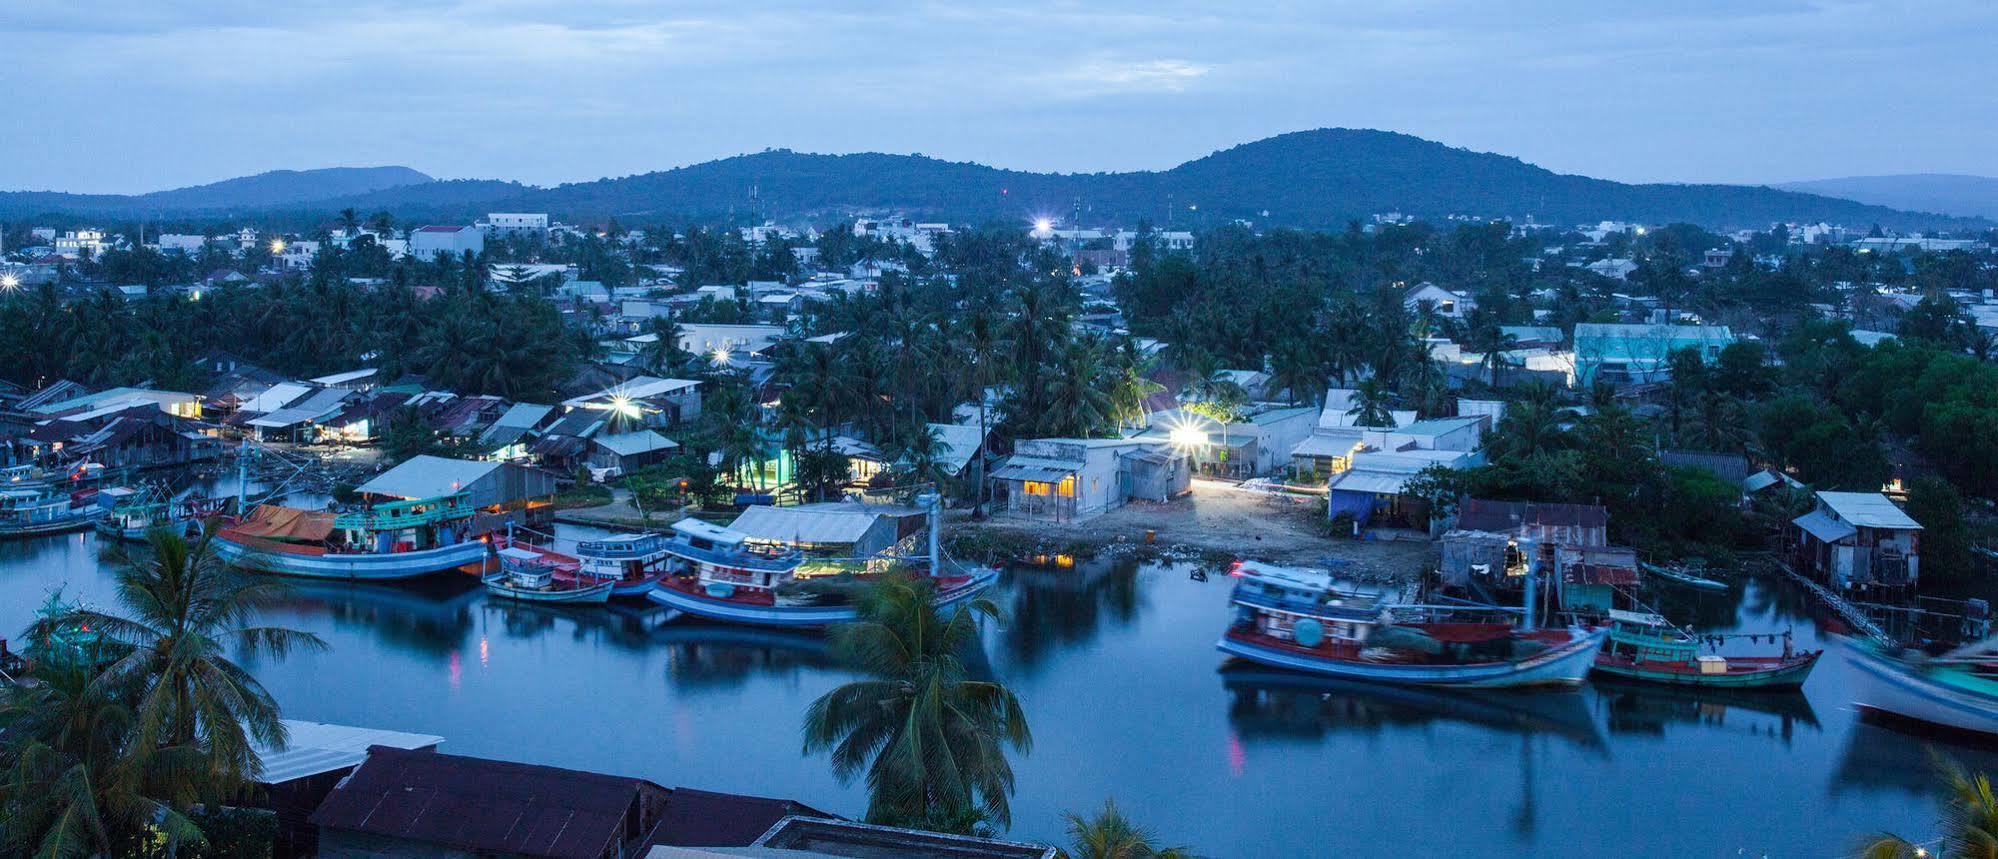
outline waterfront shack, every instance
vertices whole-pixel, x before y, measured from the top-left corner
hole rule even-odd
[[[1191,492],[1192,469],[1183,446],[1142,438],[1128,439],[1077,439],[1059,438],[1022,440],[1013,454],[991,473],[995,508],[1054,521],[1073,521],[1092,517],[1137,499],[1162,501]]]
[[[449,458],[425,454],[409,459],[361,485],[357,491],[371,503],[437,498],[463,493],[478,513],[473,519],[470,534],[493,533],[513,524],[544,529],[553,523],[553,498],[557,489],[555,477],[548,472],[514,463]]]
[[[1915,585],[1919,576],[1919,537],[1923,527],[1882,493],[1817,491],[1817,509],[1795,519],[1787,530],[1790,558],[1799,570],[1839,589],[1906,588]]]

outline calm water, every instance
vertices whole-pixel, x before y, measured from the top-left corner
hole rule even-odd
[[[1186,567],[1096,563],[1065,571],[1012,571],[994,593],[1009,619],[985,638],[987,669],[1015,689],[1028,708],[1037,745],[1017,766],[1014,836],[1059,839],[1061,810],[1093,808],[1108,795],[1170,839],[1212,855],[1837,856],[1868,832],[1927,833],[1934,812],[1922,741],[1856,721],[1846,693],[1850,669],[1834,645],[1801,695],[1732,698],[1590,688],[1578,693],[1469,697],[1301,686],[1276,677],[1222,675],[1213,643],[1227,617],[1228,578],[1193,581]],[[812,636],[662,623],[645,609],[554,610],[488,601],[472,580],[443,577],[399,587],[303,583],[275,620],[321,635],[332,651],[253,668],[293,717],[445,735],[445,751],[636,775],[664,784],[790,797],[834,812],[861,813],[862,789],[834,781],[823,758],[800,755],[798,721],[810,700],[848,678]],[[97,536],[80,534],[0,544],[0,631],[20,631],[51,587],[110,606],[112,591],[96,560]],[[1787,588],[1754,582],[1726,596],[1682,596],[1667,609],[1711,629],[1796,630],[1799,647],[1824,646],[1807,605]],[[1998,759],[1953,748],[1976,764],[1998,765]]]

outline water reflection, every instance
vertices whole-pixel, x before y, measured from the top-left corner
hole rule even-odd
[[[1061,650],[1092,642],[1107,626],[1126,627],[1133,623],[1142,609],[1142,599],[1137,585],[1138,565],[1128,562],[1120,563],[1101,557],[1078,562],[1071,568],[1044,568],[1017,566],[1005,571],[1001,586],[1011,594],[992,596],[1004,609],[1003,645],[1014,665],[1033,673]]]
[[[795,676],[801,672],[837,668],[826,639],[818,634],[738,626],[680,621],[662,626],[652,637],[666,649],[665,670],[668,684],[683,694],[739,689],[755,676]]]
[[[1936,765],[1939,759],[1958,762],[1972,771],[1998,775],[1998,745],[1968,743],[1925,735],[1913,726],[1883,722],[1875,716],[1856,721],[1840,753],[1831,787],[1833,795],[1848,791],[1874,791],[1892,789],[1915,796],[1932,797],[1941,787]]]
[[[1607,727],[1612,734],[1664,736],[1669,726],[1692,727],[1704,730],[1740,732],[1750,736],[1765,736],[1789,746],[1800,726],[1815,733],[1823,731],[1815,710],[1801,690],[1772,691],[1710,689],[1643,684],[1596,677],[1590,681],[1607,713]]]
[[[279,610],[303,616],[325,617],[335,629],[369,631],[385,645],[416,654],[437,657],[461,647],[476,626],[471,608],[484,597],[477,583],[431,577],[398,585],[301,580],[289,582],[277,604]]]
[[[1235,663],[1220,670],[1223,685],[1230,692],[1229,721],[1244,737],[1323,738],[1342,733],[1377,734],[1389,729],[1455,722],[1508,733],[1549,734],[1601,753],[1608,749],[1582,695],[1576,692],[1517,693],[1453,691],[1377,685],[1308,676]]]

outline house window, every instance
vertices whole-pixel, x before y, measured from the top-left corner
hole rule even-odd
[[[1026,495],[1035,496],[1045,496],[1050,493],[1051,487],[1048,483],[1036,481],[1024,481],[1022,485],[1022,493]]]
[[[1056,488],[1056,494],[1065,498],[1073,498],[1075,495],[1076,481],[1074,475],[1070,475],[1063,478]]]

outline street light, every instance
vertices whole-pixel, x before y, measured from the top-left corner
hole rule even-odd
[[[281,239],[274,239],[269,243],[270,252],[275,255],[284,253],[287,244]]]
[[[8,273],[0,276],[0,290],[16,290],[20,285],[20,280],[18,276],[12,273]]]
[[[712,354],[712,359],[715,364],[722,366],[727,366],[730,362],[730,352],[725,348],[716,348]]]
[[[1053,228],[1053,224],[1050,218],[1045,217],[1035,218],[1033,225],[1033,231],[1040,236],[1045,237],[1051,234]]]

